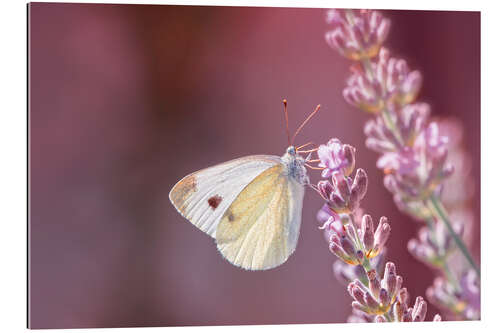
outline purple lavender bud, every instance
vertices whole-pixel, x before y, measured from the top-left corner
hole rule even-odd
[[[349,223],[351,220],[347,214],[342,214],[341,217],[341,221],[344,226],[346,232],[349,238],[352,240],[356,239],[356,231],[354,227],[351,223]]]
[[[349,264],[354,264],[351,258],[342,250],[341,246],[340,246],[334,242],[329,243],[329,247],[330,251],[334,254],[340,259],[345,262]]]
[[[424,133],[424,137],[426,145],[426,151],[430,157],[435,158],[439,157],[447,153],[448,138],[446,136],[440,135],[439,130],[439,125],[435,122],[431,122],[428,126]]]
[[[334,232],[335,233],[332,233],[330,238],[329,241],[330,243],[334,243],[335,244],[341,248],[342,247],[340,241],[340,237],[343,237],[338,234]]]
[[[393,292],[393,297],[398,295],[396,294],[398,294],[400,289],[402,288],[403,280],[402,276],[398,276],[400,275],[396,276],[396,286],[394,294]]]
[[[344,173],[347,177],[351,174],[354,169],[355,163],[355,148],[349,145],[345,144],[344,144],[342,148],[345,160],[345,171]]]
[[[393,309],[393,317],[394,317],[396,322],[402,322],[403,320],[403,308],[400,301],[397,301],[394,306]]]
[[[362,200],[365,195],[367,191],[368,183],[368,177],[366,173],[363,169],[358,169],[351,188],[351,195],[350,199],[351,203],[354,207],[353,208],[358,206],[360,201]]]
[[[374,235],[374,246],[378,251],[381,250],[387,241],[389,237],[390,231],[390,226],[387,222],[387,218],[385,217],[381,217],[377,228]]]
[[[361,236],[363,244],[365,248],[368,253],[373,249],[374,243],[374,236],[373,223],[372,219],[370,215],[364,215],[362,219],[362,226],[361,228],[362,232],[362,236]]]
[[[375,11],[370,11],[366,13],[369,17],[369,20],[367,20],[370,29],[376,28],[381,22],[383,18],[381,14],[379,12]]]
[[[390,21],[387,19],[383,19],[378,27],[376,32],[377,40],[378,43],[381,44],[384,42],[389,32],[390,28]]]
[[[384,277],[385,283],[387,289],[388,297],[392,298],[397,290],[397,279],[395,274],[393,273],[392,273],[387,276]]]
[[[372,119],[370,119],[365,123],[364,130],[364,134],[368,137],[372,137],[377,139],[381,139],[378,129],[377,123]]]
[[[402,104],[406,104],[410,103],[414,100],[420,89],[422,82],[422,76],[420,72],[416,71],[412,71],[412,72],[408,74],[407,78],[402,82],[401,89],[404,94],[402,98]]]
[[[376,270],[372,269],[366,273],[369,281],[369,286],[370,290],[374,296],[378,298],[379,297],[380,289],[381,289],[380,282],[377,276]]]
[[[323,235],[325,239],[325,241],[329,244],[332,242],[335,237],[338,237],[338,235],[335,231],[330,228],[325,228],[324,232],[323,230]],[[338,242],[337,245],[339,245]]]
[[[338,256],[340,258],[347,257],[347,256],[343,250],[342,251],[341,245],[340,245],[335,241],[331,241],[329,244],[329,248],[331,252]],[[331,237],[334,238],[335,234]]]
[[[344,16],[344,12],[340,10],[336,9],[329,9],[326,13],[326,23],[336,25],[345,24]]]
[[[407,62],[403,59],[397,59],[399,60],[394,59],[394,64],[395,72],[397,77],[403,76],[407,76],[409,72],[409,68]]]
[[[372,113],[378,113],[383,108],[384,104],[380,97],[381,88],[379,83],[367,81],[364,77],[358,74],[353,74],[348,81],[348,86],[344,88],[343,95],[346,101],[350,104],[365,111]]]
[[[380,50],[379,57],[379,62],[383,64],[387,62],[390,56],[390,53],[388,49],[384,47],[383,46]]]
[[[334,216],[334,212],[329,208],[327,204],[323,204],[322,208],[319,210],[316,216],[318,222],[322,227],[329,219],[329,218]]]
[[[385,279],[390,275],[396,275],[396,269],[395,264],[391,262],[387,262],[385,267],[384,274],[384,279]]]
[[[334,188],[330,181],[326,180],[322,180],[318,182],[317,186],[319,190],[320,194],[323,198],[323,199],[328,201],[334,190]]]
[[[342,31],[339,29],[331,31],[330,31],[325,34],[325,39],[327,43],[331,48],[336,49],[339,53],[344,54],[346,49],[346,38]]]
[[[352,27],[351,29],[352,33],[351,38],[352,36],[352,41],[356,44],[356,48],[361,49],[363,49],[365,46],[363,33],[361,28],[362,22],[358,21],[360,20],[355,19],[356,22],[357,20],[357,25],[355,21],[355,23]]]
[[[347,255],[351,258],[355,257],[356,255],[356,250],[352,241],[347,237],[341,237],[340,239],[340,243],[342,248]]]
[[[407,289],[405,288],[401,288],[399,291],[397,298],[402,304],[407,304],[407,300],[409,299],[409,295]]]
[[[379,297],[380,303],[384,306],[382,307],[387,307],[391,302],[391,297],[389,293],[385,288],[381,288],[380,290]]]
[[[354,89],[351,87],[345,87],[342,92],[343,96],[347,103],[348,103],[354,106],[358,106],[360,103],[360,99],[356,95]]]
[[[379,307],[379,304],[371,294],[369,291],[365,291],[364,294],[363,298],[364,302],[372,311],[376,311]]]
[[[342,227],[342,226],[337,225],[340,223],[337,221],[332,221],[334,222],[325,223],[326,226],[325,226],[323,234],[325,239],[327,243],[334,242],[335,242],[340,246],[339,240],[339,236],[345,235],[345,233]],[[337,241],[334,240],[337,239]]]
[[[332,180],[333,182],[336,186],[338,193],[343,200],[344,198],[344,201],[348,201],[350,197],[351,193],[351,191],[348,180],[341,174],[337,172],[336,171],[333,175]]]
[[[418,296],[416,299],[411,316],[413,321],[423,321],[425,318],[427,310],[427,304],[421,296]]]
[[[350,295],[358,302],[363,305],[366,305],[364,298],[365,291],[360,288],[355,282],[353,282],[348,285],[347,289]]]

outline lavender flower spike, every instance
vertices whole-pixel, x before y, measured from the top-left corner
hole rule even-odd
[[[327,145],[321,145],[318,153],[320,164],[323,168],[323,176],[331,176],[331,180],[321,180],[317,185],[316,190],[325,201],[317,216],[330,250],[339,260],[333,266],[335,275],[344,282],[348,282],[348,291],[353,299],[352,305],[353,313],[348,320],[352,322],[420,321],[425,319],[427,304],[420,296],[412,309],[406,305],[407,294],[406,289],[402,289],[403,278],[396,274],[396,264],[387,262],[382,276],[378,270],[382,260],[380,255],[390,235],[390,227],[385,216],[381,218],[375,230],[372,218],[367,214],[363,215],[360,207],[360,202],[366,193],[368,184],[368,177],[364,169],[358,169],[353,180],[350,176],[354,167],[354,148],[343,144],[337,139],[331,139]]]
[[[327,14],[327,23],[333,25],[333,30],[326,33],[326,43],[354,63],[350,68],[352,72],[343,91],[344,100],[351,105],[375,116],[365,124],[366,146],[380,154],[376,166],[384,171],[384,185],[393,195],[393,200],[398,208],[416,220],[428,224],[419,232],[419,238],[409,241],[408,249],[416,258],[437,269],[444,278],[438,278],[428,293],[429,298],[438,305],[466,319],[479,317],[479,310],[470,305],[476,302],[475,297],[464,302],[460,281],[462,281],[460,269],[449,269],[458,262],[449,260],[454,249],[460,250],[462,257],[479,276],[479,269],[462,239],[464,228],[451,219],[456,213],[449,214],[446,205],[451,192],[445,189],[445,180],[451,178],[455,168],[448,160],[449,155],[453,155],[458,170],[463,176],[455,176],[453,181],[460,183],[454,188],[469,188],[470,178],[464,172],[467,168],[461,159],[457,161],[448,135],[455,136],[457,131],[451,131],[446,122],[430,120],[430,108],[428,104],[416,102],[422,83],[422,73],[410,68],[405,60],[391,57],[389,51],[382,45],[387,36],[390,22],[377,11],[367,10],[330,10]],[[351,179],[340,170],[339,161],[345,160],[339,153],[327,155],[328,149],[322,148],[321,155],[323,174],[332,177],[331,194],[325,205],[335,214],[353,214],[359,207],[359,200],[352,190]],[[375,232],[372,220],[364,219],[357,227],[361,234],[356,244],[368,251],[360,264],[368,269],[367,261],[377,254],[377,240],[381,247],[388,238],[390,228],[381,223]],[[398,321],[419,321],[425,316],[426,303],[418,297],[413,308],[408,308],[405,301],[398,301],[394,307],[392,318]],[[379,297],[383,300],[386,295],[382,287]],[[357,313],[364,309],[359,301]],[[339,148],[331,147],[331,151],[339,152]],[[464,207],[460,204],[451,208]],[[382,317],[372,318],[381,321]]]

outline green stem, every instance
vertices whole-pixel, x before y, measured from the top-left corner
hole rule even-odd
[[[461,290],[461,288],[455,276],[449,267],[448,263],[445,261],[443,261],[443,264],[442,269],[447,279],[452,285],[454,289],[458,292],[462,291]]]
[[[445,209],[442,205],[439,199],[438,199],[433,195],[429,198],[432,205],[432,211],[436,213],[441,221],[444,223],[448,230],[448,231],[454,240],[456,244],[470,265],[475,271],[480,278],[480,270],[476,265],[471,255],[466,246],[458,234],[454,230],[448,217],[448,215]]]
[[[371,81],[374,79],[374,75],[371,64],[371,60],[369,59],[363,58],[361,61],[369,80]]]
[[[363,269],[364,267],[366,277],[368,280],[368,276],[367,273],[372,269],[371,264],[369,260],[370,259],[364,258],[362,265]]]
[[[436,235],[435,226],[432,220],[426,219],[425,221],[430,232],[431,241],[439,248],[440,252],[438,254],[440,257],[440,264],[439,266],[445,276],[446,276],[447,280],[451,283],[455,290],[460,291],[460,287],[458,282],[455,276],[449,267],[449,266],[444,255],[444,250],[442,246],[439,242]]]

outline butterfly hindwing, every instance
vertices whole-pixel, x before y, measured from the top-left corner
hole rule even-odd
[[[280,163],[264,171],[243,189],[225,212],[218,225],[216,233],[216,242],[219,250],[226,259],[235,265],[251,270],[260,270],[273,268],[285,262],[295,249],[298,239],[304,190],[303,186],[299,184],[287,175],[283,164]]]

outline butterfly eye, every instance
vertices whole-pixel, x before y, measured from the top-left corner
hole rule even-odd
[[[293,146],[291,146],[287,148],[287,154],[294,155],[292,156],[296,155],[296,148]]]

